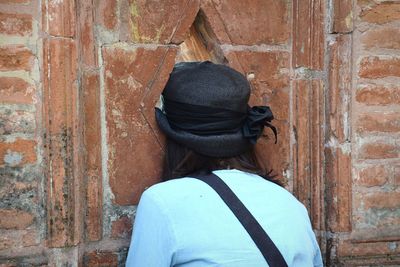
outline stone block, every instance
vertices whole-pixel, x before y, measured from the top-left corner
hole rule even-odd
[[[173,67],[177,49],[160,46],[154,49],[140,48],[116,45],[103,48],[105,76],[105,86],[108,153],[108,170],[110,185],[115,198],[114,202],[122,206],[137,203],[144,189],[158,181],[160,177],[163,154],[163,150],[154,121],[154,106],[159,97]]]
[[[303,67],[315,70],[322,70],[324,66],[324,48],[325,44],[324,29],[325,1],[321,0],[309,0],[311,1],[294,0],[293,3],[293,49],[292,54],[294,67]]]
[[[88,240],[92,241],[101,239],[102,233],[102,227],[103,199],[101,155],[101,133],[100,110],[100,87],[99,74],[96,72],[84,72],[82,78],[83,99],[84,113],[84,131],[85,157],[85,177],[87,177],[86,186],[86,196],[87,206],[85,222],[86,226],[86,236]]]
[[[246,45],[258,45],[267,44],[271,45],[284,44],[288,44],[290,33],[290,19],[289,2],[281,0],[254,0],[232,1],[224,0],[220,1],[212,0],[201,2],[201,9],[204,14],[209,25],[212,29],[221,44]]]
[[[44,31],[53,36],[68,37],[75,37],[76,33],[75,27],[76,27],[76,0],[61,0],[63,1],[55,0],[49,1],[42,1],[43,18],[42,22]]]
[[[131,41],[138,43],[149,43],[166,44],[173,43],[178,44],[182,42],[186,37],[190,27],[193,23],[196,15],[199,9],[199,1],[197,0],[192,1],[182,0],[159,1],[137,0],[129,0],[129,10],[123,10],[123,12],[129,12],[129,22]]]

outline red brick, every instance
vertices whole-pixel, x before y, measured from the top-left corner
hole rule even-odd
[[[367,143],[363,145],[360,149],[359,154],[359,158],[364,159],[379,159],[396,158],[400,157],[400,147],[391,144],[383,143],[375,142],[377,143]]]
[[[315,80],[313,81],[299,80],[295,82],[293,110],[293,124],[295,135],[295,143],[293,146],[293,191],[296,196],[306,207],[309,211],[314,229],[321,229],[323,219],[320,211],[323,204],[321,201],[321,176],[323,164],[322,162],[323,144],[323,134],[322,130],[323,120],[323,90],[322,81]]]
[[[110,0],[106,1],[98,0],[97,6],[97,10],[98,14],[97,15],[98,19],[102,26],[109,30],[113,30],[117,24],[117,13],[116,15],[117,9],[117,0]]]
[[[361,20],[372,23],[382,24],[398,20],[400,20],[400,3],[399,3],[395,1],[386,1],[375,5],[370,8],[362,10],[361,14],[359,15],[361,19]]]
[[[16,35],[20,35],[22,36],[31,34],[32,30],[32,16],[27,14],[16,14],[0,13],[0,33],[3,34]]]
[[[0,228],[7,229],[24,229],[31,225],[34,219],[33,215],[27,212],[21,210],[9,209],[0,209]]]
[[[74,0],[63,0],[61,1],[43,1],[43,27],[45,31],[49,34],[53,36],[70,37],[75,37],[76,17],[76,8]]]
[[[379,266],[383,262],[390,266],[392,262],[396,265],[396,257],[400,252],[400,246],[394,246],[394,250],[392,247],[393,241],[376,240],[375,242],[364,242],[360,243],[352,242],[352,240],[345,240],[344,242],[342,241],[338,248],[338,256],[350,259],[355,258],[358,256],[362,259],[367,256],[371,256],[372,262],[367,263],[367,265],[372,265]],[[365,266],[365,262],[352,265],[346,265],[349,266]],[[394,260],[391,262],[391,258]],[[391,257],[392,254],[394,257]],[[375,261],[372,260],[375,258]]]
[[[93,9],[94,9],[92,1],[83,0],[85,1],[79,1],[79,17],[80,45],[81,43],[80,50],[80,57],[85,65],[91,67],[97,67],[97,54],[94,37],[94,15]],[[110,2],[108,1],[100,1],[103,2]]]
[[[394,169],[394,185],[400,186],[400,166],[395,166]]]
[[[44,159],[47,163],[45,171],[47,179],[47,190],[53,194],[47,194],[47,247],[60,247],[79,243],[81,230],[80,225],[79,211],[82,207],[79,191],[80,171],[79,167],[83,156],[79,141],[81,137],[79,128],[80,122],[77,107],[78,92],[77,87],[77,46],[75,40],[68,38],[45,39],[43,46],[43,67],[43,89],[44,123],[46,138],[44,142]]]
[[[35,92],[35,86],[31,84],[20,78],[12,77],[0,77],[0,103],[9,103],[28,104],[32,103]]]
[[[155,49],[136,48],[124,47],[104,47],[103,52],[105,75],[106,117],[108,129],[108,149],[109,153],[108,170],[111,189],[115,196],[114,201],[120,205],[125,205],[137,203],[143,190],[148,186],[158,181],[160,177],[160,170],[163,154],[162,148],[154,128],[144,116],[140,109],[153,110],[148,115],[154,122],[154,106],[168,78],[175,61],[176,49],[161,46]],[[143,102],[146,95],[152,95]]]
[[[338,140],[339,144],[342,144],[351,138],[349,131],[350,127],[348,118],[345,118],[346,114],[351,114],[350,107],[350,103],[352,87],[352,65],[349,59],[352,57],[351,36],[349,35],[338,35],[329,45],[329,52],[330,56],[329,67],[329,84],[330,88],[328,91],[328,107],[329,105],[328,124],[329,133],[328,140],[334,138]]]
[[[33,60],[33,56],[31,51],[26,47],[22,45],[10,45],[8,46],[4,46],[0,47],[0,71],[26,70],[30,70]]]
[[[303,1],[301,0],[295,0],[293,3],[293,17],[294,21],[293,26],[293,62],[296,67],[306,67],[312,69],[319,70],[323,70],[324,50],[324,14],[325,12],[324,1],[318,0]],[[284,2],[282,1],[273,1],[276,2]]]
[[[201,6],[208,22],[220,43],[243,45],[278,44],[287,44],[290,35],[289,12],[289,4],[287,1],[257,0],[230,1],[226,0],[219,1],[215,0],[209,1],[202,1]]]
[[[360,116],[357,122],[357,130],[360,132],[391,132],[396,133],[400,131],[400,113],[374,113],[370,114],[364,114]]]
[[[396,49],[400,49],[400,29],[395,27],[378,27],[380,28],[370,29],[363,33],[360,39],[364,47],[369,48],[377,48]]]
[[[95,251],[84,254],[83,261],[85,267],[113,267],[113,266],[117,267],[118,265],[118,254],[114,252],[104,251]]]
[[[333,9],[332,16],[333,14],[332,32],[337,33],[344,33],[351,32],[353,29],[353,1],[351,0],[334,0],[333,3]]]
[[[377,208],[381,209],[388,208],[392,208],[394,209],[399,207],[400,205],[400,192],[380,192],[378,193],[374,193],[371,195],[365,195],[363,196],[364,208],[366,209]]]
[[[360,62],[359,76],[363,78],[380,78],[392,76],[400,77],[400,58],[387,58],[371,57],[367,57],[362,59],[361,64]]]
[[[386,183],[388,179],[389,175],[389,173],[385,166],[379,165],[375,166],[371,166],[366,168],[364,168],[358,171],[358,179],[356,180],[356,184],[368,187],[376,186],[380,186]]]
[[[325,140],[328,140],[324,150],[324,155],[326,164],[325,175],[325,179],[326,219],[327,226],[329,230],[334,232],[339,231],[341,232],[350,231],[351,227],[351,209],[352,205],[351,192],[352,175],[351,174],[351,166],[352,156],[348,141],[350,138],[350,123],[346,115],[351,114],[350,105],[352,82],[351,74],[352,66],[350,58],[352,57],[351,35],[337,35],[329,44],[329,66],[328,64],[329,89],[327,92],[326,107],[326,135]]]
[[[0,229],[0,250],[5,249],[18,249],[24,247],[28,247],[38,245],[39,241],[38,234],[38,232],[34,230],[6,230]],[[17,265],[20,266],[22,265]]]
[[[36,142],[31,140],[26,140],[18,139],[14,142],[10,143],[0,142],[0,166],[8,165],[11,166],[20,166],[24,164],[31,164],[36,162]]]
[[[87,187],[86,196],[87,200],[86,221],[86,235],[88,240],[92,241],[101,239],[102,233],[102,210],[103,206],[102,201],[102,178],[101,155],[101,151],[100,98],[100,87],[99,74],[96,72],[84,72],[82,78],[83,100],[85,120],[84,121],[84,142],[86,150],[85,159],[85,175],[87,178]]]
[[[28,134],[35,134],[35,113],[29,112],[22,110],[5,108],[0,111],[0,135],[8,135],[17,133]]]
[[[171,43],[181,43],[186,37],[188,31],[194,20],[199,8],[199,0],[190,1],[184,0],[157,1],[153,2],[142,0],[129,0],[130,9],[121,11],[124,12],[130,12],[130,27],[131,39],[133,42],[144,43],[161,43],[166,44]]]
[[[112,222],[112,226],[111,235],[112,238],[125,238],[125,239],[130,237],[132,232],[132,219],[126,216],[124,216]]]
[[[375,85],[367,85],[362,87],[356,91],[356,100],[361,103],[368,105],[383,105],[400,104],[400,88],[393,87],[389,86]]]
[[[30,3],[30,0],[1,0],[1,3],[8,4],[15,4],[13,3],[17,4],[24,3],[22,4]]]

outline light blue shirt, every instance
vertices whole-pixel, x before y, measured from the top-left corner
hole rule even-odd
[[[145,191],[140,199],[134,224],[133,232],[126,265],[128,267],[152,267],[175,266],[189,267],[206,266],[253,267],[268,266],[265,260],[253,241],[238,220],[214,190],[205,183],[193,178],[181,178],[154,185]],[[226,183],[239,198],[262,226],[280,251],[288,265],[298,267],[323,266],[320,251],[305,207],[289,192],[275,184],[266,180],[259,176],[236,170],[220,170],[214,172]]]

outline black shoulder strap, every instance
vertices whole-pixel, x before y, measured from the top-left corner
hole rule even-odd
[[[270,267],[288,267],[283,257],[278,249],[268,235],[250,212],[230,188],[226,185],[222,179],[215,174],[211,173],[211,174],[199,176],[190,176],[206,183],[216,191],[238,219],[253,240]]]

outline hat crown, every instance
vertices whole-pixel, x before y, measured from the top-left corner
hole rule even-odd
[[[183,62],[176,64],[165,87],[163,94],[168,100],[184,103],[209,107],[221,108],[241,112],[246,112],[250,93],[250,86],[245,76],[233,69],[226,66],[207,61],[203,62]]]

